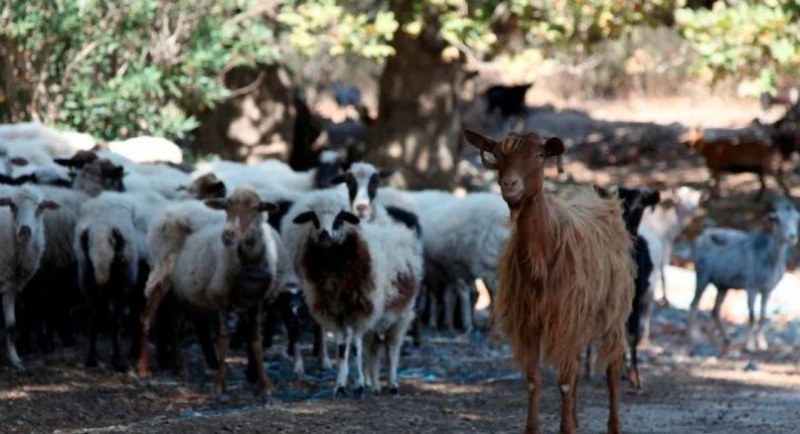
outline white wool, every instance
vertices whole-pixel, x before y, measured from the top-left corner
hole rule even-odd
[[[0,137],[0,148],[8,158],[22,158],[26,160],[31,164],[46,164],[52,162],[52,156],[47,149],[48,143],[40,139],[27,139],[7,140]]]
[[[60,209],[44,213],[46,247],[42,262],[42,269],[55,270],[62,270],[71,267],[75,259],[73,245],[74,230],[80,215],[80,206],[90,198],[84,193],[74,190],[56,187],[44,186],[38,186],[47,199],[54,201],[60,205]]]
[[[663,271],[667,264],[668,259],[665,255],[666,250],[663,239],[654,230],[647,226],[641,225],[637,233],[644,238],[647,243],[648,251],[650,255],[653,266],[653,272],[650,274],[648,291],[653,291],[658,282],[661,280]]]
[[[17,250],[20,246],[16,242],[16,230],[12,213],[8,207],[0,207],[0,245],[4,246],[0,251],[0,293],[15,292],[21,291],[39,267],[46,245],[45,231],[42,217],[36,215],[35,209],[45,198],[41,191],[35,187],[26,185],[21,187],[0,186],[0,198],[10,198],[17,207],[19,218],[23,218],[22,223],[31,228],[31,240],[25,248],[24,252]],[[45,215],[53,211],[45,211]]]
[[[170,162],[170,163],[179,164],[183,162],[183,154],[181,149],[174,142],[161,137],[142,136],[120,141],[109,142],[108,146],[111,151],[121,155],[137,163]]]
[[[34,142],[39,143],[39,147],[52,158],[59,157],[70,156],[79,150],[86,150],[90,149],[96,145],[95,139],[91,135],[69,131],[59,131],[38,123],[20,123],[18,124],[10,124],[0,125],[0,142],[6,141],[17,142]]]

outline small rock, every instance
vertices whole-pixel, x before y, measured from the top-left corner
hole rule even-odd
[[[751,372],[758,371],[759,369],[758,365],[755,362],[751,361],[745,366],[744,370],[747,372]]]

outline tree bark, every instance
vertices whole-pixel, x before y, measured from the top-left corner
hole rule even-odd
[[[388,59],[380,80],[379,97],[379,116],[368,132],[368,159],[383,166],[398,168],[407,188],[431,187],[444,188],[452,185],[458,156],[456,151],[459,138],[458,93],[463,74],[461,60],[447,61],[442,55],[442,50],[448,46],[439,36],[440,25],[438,16],[427,14],[423,18],[423,26],[419,35],[412,35],[404,31],[404,26],[414,19],[414,0],[391,0],[390,6],[400,25],[391,43],[396,53]]]

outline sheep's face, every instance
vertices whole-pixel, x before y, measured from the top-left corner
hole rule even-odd
[[[308,211],[304,212],[296,216],[293,221],[296,224],[311,224],[315,227],[312,233],[312,239],[324,246],[329,246],[343,242],[350,230],[347,225],[358,225],[360,220],[357,216],[344,209],[328,209],[330,210]]]
[[[123,179],[125,175],[124,168],[120,166],[115,165],[110,161],[106,159],[97,159],[77,167],[82,167],[74,179],[74,188],[83,191],[91,196],[99,195],[103,191],[111,191],[124,192],[125,190]]]
[[[800,213],[789,200],[781,200],[776,202],[771,206],[771,210],[768,214],[768,218],[772,225],[773,231],[778,235],[782,242],[793,245],[798,242],[798,226],[800,223]]]
[[[0,197],[0,207],[9,207],[13,217],[14,225],[14,235],[18,246],[22,246],[26,245],[41,234],[43,230],[42,217],[45,211],[58,209],[60,206],[56,203],[52,201],[43,199],[42,195],[38,191],[25,187],[13,190],[13,194],[5,197]]]
[[[332,182],[336,184],[344,182],[346,184],[353,213],[361,219],[370,220],[374,212],[372,204],[375,198],[382,179],[390,176],[393,172],[379,170],[371,164],[367,163],[354,163],[350,168],[347,173],[336,177]]]
[[[543,189],[543,177],[546,158],[564,154],[564,143],[558,138],[551,138],[543,142],[539,136],[534,133],[521,134],[511,133],[501,142],[465,129],[464,135],[468,143],[474,146],[479,150],[483,164],[488,168],[498,170],[498,180],[504,200],[512,207],[518,206],[524,199],[536,196]]]
[[[209,208],[222,210],[226,211],[226,222],[221,236],[223,244],[228,247],[235,247],[241,242],[255,246],[261,235],[261,225],[264,221],[262,212],[274,212],[278,211],[278,206],[269,202],[262,202],[257,192],[248,188],[237,188],[231,196],[226,199],[209,199],[204,202]]]
[[[224,198],[227,194],[227,189],[224,183],[219,179],[212,172],[201,176],[194,180],[187,186],[178,188],[178,190],[185,190],[190,197],[201,200],[219,198]]]

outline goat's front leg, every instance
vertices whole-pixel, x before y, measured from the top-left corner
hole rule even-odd
[[[226,391],[227,379],[227,364],[226,360],[229,342],[227,326],[227,306],[222,306],[218,312],[218,325],[217,348],[219,367],[216,377],[214,395],[218,397],[223,397]]]
[[[766,351],[768,348],[768,344],[765,335],[765,328],[767,320],[767,303],[769,298],[770,292],[768,291],[764,291],[761,293],[760,308],[760,315],[758,325],[756,332],[756,348],[760,351]]]
[[[338,371],[334,393],[334,397],[345,396],[347,395],[346,386],[349,374],[349,360],[353,339],[353,329],[348,327],[344,333],[344,346],[341,352],[338,362]]]
[[[537,333],[530,343],[531,353],[527,359],[526,374],[529,394],[528,399],[528,411],[525,434],[539,434],[540,432],[538,417],[539,409],[539,400],[541,388],[541,377],[539,365],[540,345],[540,337]]]
[[[388,377],[389,393],[394,395],[399,393],[399,385],[397,377],[399,366],[400,355],[404,337],[412,318],[403,318],[388,331],[386,344],[387,358],[389,360],[388,373]]]
[[[615,357],[612,360],[607,369],[607,385],[609,397],[609,408],[608,431],[609,434],[618,434],[622,432],[621,424],[619,414],[619,387],[622,364],[622,357]]]
[[[380,350],[381,342],[378,336],[375,332],[369,332],[364,337],[364,345],[366,349],[367,382],[371,392],[376,395],[380,394],[381,389],[379,373],[380,369]]]
[[[249,332],[251,356],[253,360],[254,367],[256,371],[258,389],[260,395],[269,395],[273,388],[273,384],[267,376],[265,372],[263,360],[264,359],[262,343],[261,328],[261,303],[258,303],[247,311],[247,317],[248,315],[247,324],[249,327]]]
[[[15,342],[16,338],[15,302],[16,294],[15,290],[12,288],[3,288],[5,291],[2,296],[3,310],[5,320],[6,344],[7,354],[9,361],[13,367],[20,370],[25,368],[24,367],[17,353]]]
[[[559,390],[561,394],[561,413],[560,432],[563,434],[571,434],[577,432],[576,416],[577,412],[576,407],[576,392],[577,376],[579,372],[579,364],[576,357],[574,361],[566,363],[559,371]]]

